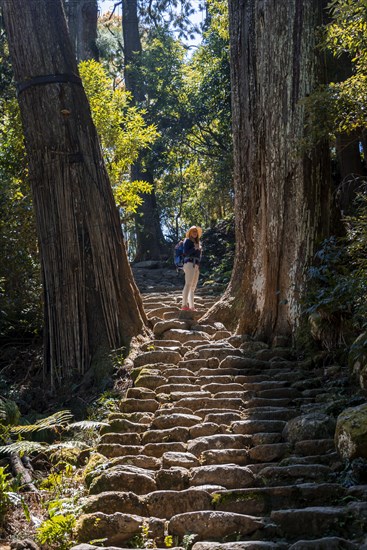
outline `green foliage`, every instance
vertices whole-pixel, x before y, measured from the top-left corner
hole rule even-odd
[[[355,241],[350,235],[349,239],[339,239],[332,237],[324,241],[315,256],[314,265],[309,269],[307,283],[304,306],[304,313],[310,321],[313,337],[320,342],[323,347],[330,351],[350,344],[365,324],[367,315],[367,310],[365,298],[367,287],[367,270],[359,268],[358,249],[354,253]],[[358,225],[358,218],[355,218],[354,224]]]
[[[0,121],[0,247],[2,251],[2,260],[0,268],[0,335],[38,333],[42,324],[42,306],[40,298],[40,272],[35,227],[32,210],[32,200],[27,174],[23,136],[18,105],[15,98],[6,99],[0,98],[0,110],[2,114]]]
[[[72,514],[63,515],[55,515],[46,520],[42,524],[37,530],[37,540],[42,544],[47,544],[50,549],[59,550],[67,550],[73,546],[74,542],[72,539],[73,531],[76,521],[76,517]]]
[[[11,503],[11,499],[9,494],[11,491],[11,486],[9,480],[9,475],[4,467],[0,467],[0,526],[3,524],[5,516],[8,510]]]
[[[17,405],[14,401],[1,397],[0,398],[0,426],[12,426],[16,425],[19,421],[21,415],[19,409]],[[1,434],[1,428],[0,431]]]
[[[197,535],[195,534],[185,534],[182,541],[182,545],[185,550],[190,550],[195,541],[197,537]]]
[[[49,416],[36,421],[34,424],[22,424],[17,426],[13,426],[7,431],[9,438],[4,445],[0,446],[0,453],[7,454],[10,452],[23,453],[30,453],[35,451],[39,451],[51,453],[60,449],[68,449],[85,448],[89,446],[81,439],[74,438],[71,440],[66,439],[66,435],[72,430],[92,431],[95,435],[95,429],[105,425],[103,422],[89,421],[75,422],[71,422],[73,416],[69,410],[59,411]],[[35,433],[40,433],[43,438],[46,439],[51,436],[54,443],[50,444],[45,441],[41,442],[22,439],[25,434],[30,440]],[[18,440],[14,441],[15,437]]]
[[[177,240],[180,236],[178,228],[187,227],[195,223],[206,227],[214,220],[222,218],[232,211],[232,152],[230,96],[229,59],[228,40],[224,40],[213,27],[209,24],[202,44],[190,59],[184,62],[180,57],[175,62],[175,56],[179,55],[180,50],[168,49],[170,55],[166,57],[165,65],[170,61],[174,75],[170,78],[175,84],[176,91],[172,94],[168,85],[162,86],[166,95],[174,98],[174,105],[170,108],[171,102],[165,105],[161,102],[166,127],[161,130],[161,144],[156,171],[157,175],[157,186],[156,193],[162,212],[162,217],[172,239]],[[163,54],[153,56],[155,60],[162,58],[167,50],[167,40],[162,40]],[[158,60],[153,66],[157,72],[160,64]]]
[[[142,200],[138,193],[149,193],[152,187],[148,182],[139,181],[129,182],[129,173],[130,165],[134,163],[138,157],[140,151],[150,146],[158,136],[154,125],[147,126],[143,118],[143,114],[130,104],[130,95],[121,87],[113,89],[111,81],[102,65],[94,60],[80,62],[79,69],[90,105],[93,119],[100,137],[103,155],[117,204],[126,213],[135,212]]]
[[[320,138],[329,136],[333,137],[338,133],[348,132],[365,128],[367,121],[367,97],[365,92],[367,83],[367,4],[366,0],[334,0],[329,3],[329,7],[331,22],[325,26],[322,47],[339,61],[339,65],[351,64],[351,73],[348,79],[344,77],[328,84],[312,94],[306,101],[306,105],[309,118],[307,126],[316,143]]]
[[[316,264],[309,269],[308,276],[308,296],[309,304],[305,311],[309,314],[318,311],[322,311],[326,315],[332,315],[337,311],[349,316],[352,312],[355,299],[355,294],[357,290],[355,278],[351,277],[350,268],[351,259],[346,246],[346,243],[333,237],[331,237],[323,242],[321,247],[317,252],[315,256]]]
[[[228,10],[228,4],[227,0],[207,0],[207,3],[210,20],[210,25],[211,31],[215,33],[224,41],[229,42],[229,33]]]

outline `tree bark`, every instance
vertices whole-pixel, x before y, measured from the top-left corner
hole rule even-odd
[[[167,250],[161,227],[154,187],[154,180],[152,172],[147,169],[143,170],[141,166],[144,155],[143,152],[131,171],[131,180],[143,180],[153,184],[152,193],[142,195],[143,203],[139,206],[135,220],[137,243],[136,261],[158,259]],[[144,100],[144,84],[141,75],[140,68],[142,48],[139,30],[139,26],[137,0],[122,0],[122,24],[124,48],[124,76],[126,89],[131,92],[134,103],[138,104]]]
[[[97,30],[98,8],[97,0],[64,0],[70,36],[73,44],[78,62],[93,59],[98,60],[99,56],[98,50],[96,42],[97,38]]]
[[[45,309],[45,374],[50,377],[52,388],[65,385],[66,380],[80,378],[88,371],[97,378],[104,376],[101,369],[106,368],[106,356],[111,349],[129,346],[131,338],[144,330],[146,319],[126,255],[119,219],[86,96],[78,75],[77,66],[60,0],[38,0],[32,3],[19,0],[1,0],[5,24],[18,92],[18,96],[24,129],[43,274]]]
[[[315,30],[321,19],[321,8],[319,0],[290,0],[286,2],[254,0],[229,0],[233,123],[236,244],[235,264],[230,284],[222,299],[208,315],[220,317],[230,326],[237,324],[237,333],[247,333],[270,342],[279,336],[288,340],[294,331],[299,314],[306,266],[314,251],[314,244],[328,232],[330,193],[328,151],[327,143],[319,145],[307,153],[299,151],[304,133],[305,115],[302,99],[313,90],[320,70],[315,49]]]

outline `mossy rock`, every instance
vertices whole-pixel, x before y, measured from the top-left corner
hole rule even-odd
[[[344,460],[352,460],[359,457],[363,458],[367,458],[367,403],[359,406],[346,409],[338,416],[335,434],[335,444],[339,453]]]
[[[98,453],[94,453],[90,458],[83,472],[83,478],[87,486],[89,487],[94,478],[101,473],[97,468],[100,467],[104,464],[108,462],[108,459],[104,456]]]

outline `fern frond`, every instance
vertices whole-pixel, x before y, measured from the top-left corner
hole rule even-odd
[[[28,454],[37,451],[43,451],[47,448],[47,444],[29,441],[20,441],[16,442],[6,445],[0,446],[0,454],[6,454],[8,455],[12,453],[23,454]]]
[[[85,420],[87,421],[82,421],[74,422],[68,425],[67,429],[72,429],[76,428],[81,430],[98,429],[102,427],[103,426],[108,426],[109,424],[104,422],[92,421],[91,421]]]
[[[51,429],[59,427],[64,427],[73,417],[72,413],[68,409],[63,411],[59,411],[45,418],[41,419],[37,421],[33,424],[18,426],[16,426],[11,429],[12,433],[26,433],[39,431],[45,429]]]

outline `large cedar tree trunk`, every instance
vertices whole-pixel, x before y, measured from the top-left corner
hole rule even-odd
[[[44,282],[46,369],[53,387],[59,386],[70,378],[79,378],[90,368],[92,373],[104,364],[103,357],[113,348],[128,347],[132,337],[144,330],[145,316],[126,256],[119,219],[86,96],[78,75],[75,57],[68,34],[65,17],[60,0],[40,0],[29,2],[21,0],[2,0],[3,13],[15,77],[18,84],[18,96],[25,134]],[[52,75],[38,81],[44,75]]]
[[[320,144],[311,151],[302,152],[302,139],[304,135],[305,113],[302,101],[314,88],[320,70],[315,50],[315,31],[321,20],[321,9],[319,0],[289,0],[285,2],[256,0],[229,0],[234,151],[235,214],[236,226],[236,254],[233,275],[225,295],[209,314],[219,316],[230,325],[237,324],[238,333],[248,333],[270,342],[277,336],[287,339],[292,335],[298,318],[306,266],[314,251],[315,242],[329,231],[329,168],[327,144]]]
[[[98,60],[99,55],[96,43],[97,34],[98,5],[97,0],[64,0],[67,19],[70,36],[73,44],[78,62],[93,59]]]
[[[166,246],[161,227],[154,188],[154,179],[152,173],[147,166],[143,171],[142,167],[144,154],[142,153],[130,172],[133,180],[143,180],[153,184],[153,189],[151,193],[142,195],[143,203],[138,207],[135,222],[137,240],[136,261],[157,259],[165,252]],[[122,0],[122,24],[124,48],[124,73],[126,89],[131,92],[134,103],[138,103],[144,100],[144,85],[139,68],[141,61],[142,48],[140,39],[137,0]]]

